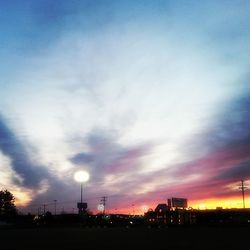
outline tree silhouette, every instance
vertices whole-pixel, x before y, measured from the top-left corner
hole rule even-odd
[[[14,203],[15,201],[15,199],[12,193],[7,190],[3,190],[1,191],[0,192],[0,218],[4,218],[5,219],[10,218],[17,214],[17,211]]]

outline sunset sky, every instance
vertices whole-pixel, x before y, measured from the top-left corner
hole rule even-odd
[[[80,186],[72,177],[77,170],[84,169],[90,173],[90,179],[84,186],[84,197],[87,201],[90,209],[95,210],[102,196],[108,196],[107,207],[108,211],[141,211],[167,201],[168,197],[187,197],[190,206],[204,208],[221,206],[226,207],[242,207],[242,199],[239,187],[241,179],[245,180],[245,185],[250,187],[250,6],[249,0],[196,1],[189,0],[142,0],[88,0],[35,0],[0,1],[0,189],[7,189],[14,193],[17,205],[36,208],[37,204],[51,203],[56,199],[62,208],[69,210],[75,207],[80,193]],[[250,195],[246,190],[246,206],[250,208]]]

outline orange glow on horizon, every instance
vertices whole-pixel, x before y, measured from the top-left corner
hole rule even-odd
[[[188,199],[188,207],[191,207],[195,209],[202,209],[200,210],[209,209],[215,209],[218,207],[222,207],[223,209],[238,208],[243,208],[243,202],[241,196],[224,198],[221,199],[217,198],[213,198],[194,200]],[[167,198],[165,201],[161,200],[162,201],[157,201],[152,202],[152,200],[149,202],[145,201],[144,203],[140,203],[136,204],[137,203],[129,204],[124,203],[122,204],[118,204],[114,208],[110,203],[110,206],[107,206],[106,213],[120,214],[137,215],[142,215],[150,209],[154,210],[159,203],[163,203],[167,204]],[[32,200],[33,196],[31,192],[27,190],[24,191],[19,189],[15,189],[11,191],[15,197],[15,203],[17,207],[23,208],[27,207]],[[250,208],[250,196],[246,194],[245,199],[245,208]],[[96,209],[93,209],[92,212],[96,214],[101,212]]]
[[[222,207],[223,209],[238,208],[243,208],[243,204],[242,197],[232,197],[230,198],[225,198],[221,199],[215,198],[206,199],[198,200],[188,200],[188,207],[191,207],[195,209],[202,209],[200,210],[209,209],[215,209],[218,207]],[[163,202],[156,202],[154,203],[147,203],[138,205],[134,204],[136,205],[133,208],[131,207],[112,209],[106,212],[117,214],[119,214],[142,215],[150,209],[154,210],[159,203],[165,203]],[[250,197],[245,196],[245,208],[250,208]]]
[[[216,207],[229,208],[243,208],[243,202],[242,197],[230,197],[232,198],[217,199],[219,198],[204,199],[200,200],[190,201],[188,205],[193,208],[198,209],[215,209]],[[245,208],[249,208],[250,206],[250,197],[245,197]]]

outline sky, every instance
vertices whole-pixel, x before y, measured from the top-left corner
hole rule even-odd
[[[242,207],[242,199],[239,187],[241,179],[250,187],[250,41],[250,2],[246,0],[229,1],[146,0],[142,1],[98,0],[93,1],[77,0],[2,1],[0,8],[0,189],[8,189],[15,195],[17,206],[21,209],[35,210],[39,204],[51,204],[56,199],[60,210],[74,210],[80,194],[80,185],[74,181],[73,174],[79,170],[89,171],[90,179],[84,186],[84,198],[91,210],[95,211],[102,196],[107,196],[107,209],[112,212],[140,212],[155,207],[159,203],[166,203],[168,197],[186,197],[190,206],[198,208],[233,207]],[[246,205],[250,208],[250,196],[246,189]]]

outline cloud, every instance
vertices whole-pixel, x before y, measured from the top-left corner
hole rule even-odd
[[[10,128],[5,118],[1,115],[0,120],[0,156],[1,164],[4,164],[3,169],[3,176],[1,176],[1,185],[15,193],[19,205],[23,205],[29,203],[32,207],[35,204],[40,204],[43,202],[53,201],[54,199],[63,200],[70,198],[77,200],[77,193],[75,189],[72,173],[70,171],[64,173],[63,179],[56,175],[55,173],[51,172],[49,166],[45,165],[40,165],[36,163],[35,159],[36,151],[29,150],[29,146],[25,140],[21,140]]]
[[[13,169],[21,178],[15,178],[13,181],[17,183],[18,185],[32,188],[39,187],[40,182],[48,177],[48,173],[47,169],[43,166],[33,164],[26,151],[25,147],[8,126],[5,121],[3,117],[0,117],[0,149],[4,155],[6,155],[11,161],[11,165]]]
[[[91,130],[86,136],[85,141],[85,147],[87,148],[87,152],[80,152],[72,157],[70,160],[80,166],[88,165],[89,170],[93,173],[93,177],[94,181],[100,179],[105,181],[105,177],[110,175],[127,176],[131,174],[135,174],[141,167],[141,161],[144,156],[150,153],[152,146],[148,143],[131,146],[125,146],[118,143],[119,137],[116,137],[116,135],[103,129]],[[108,181],[106,184],[109,185]]]
[[[173,166],[172,177],[178,179],[178,178],[187,179],[193,176],[197,176],[197,178],[177,187],[176,190],[187,190],[187,195],[189,195],[196,198],[215,197],[223,195],[228,196],[232,195],[236,192],[226,188],[228,185],[244,179],[246,180],[250,178],[250,169],[249,165],[250,153],[250,134],[249,130],[250,124],[250,98],[247,91],[243,96],[237,98],[232,102],[227,105],[223,113],[222,110],[213,122],[212,127],[208,127],[193,138],[189,142],[189,152],[191,156],[191,159],[176,166]]]
[[[86,164],[92,162],[94,160],[94,156],[90,154],[86,153],[80,153],[71,158],[72,163],[80,165],[82,164]]]
[[[90,172],[90,180],[84,186],[84,200],[88,202],[89,208],[95,211],[98,203],[102,195],[108,196],[109,202],[109,206],[121,207],[130,196],[132,189],[139,185],[142,177],[144,176],[143,169],[143,158],[151,153],[152,145],[148,143],[136,145],[122,145],[118,143],[119,139],[116,133],[102,129],[92,129],[82,140],[85,149],[83,153],[80,149],[78,153],[73,155],[69,160],[73,163],[72,168],[65,172],[61,178],[54,177],[49,179],[50,186],[46,193],[41,194],[33,199],[31,206],[36,204],[49,203],[52,208],[53,204],[53,200],[57,199],[58,203],[67,210],[72,209],[72,206],[76,208],[76,203],[79,198],[79,185],[73,179],[73,173],[79,169],[84,169]],[[79,137],[75,140],[79,141]]]
[[[236,165],[230,168],[218,175],[216,179],[219,180],[226,180],[229,182],[240,181],[238,180],[245,179],[250,179],[250,154],[249,156],[249,160],[243,161]]]
[[[240,196],[238,185],[241,179],[249,180],[250,176],[250,169],[249,165],[250,153],[249,120],[250,100],[247,88],[245,93],[224,106],[224,111],[220,110],[208,126],[201,128],[201,131],[183,143],[186,149],[184,153],[189,155],[185,160],[178,163],[173,162],[164,168],[147,173],[133,175],[131,179],[126,184],[122,186],[127,188],[120,189],[121,193],[126,194],[128,200],[134,200],[140,203],[144,201],[163,201],[172,196],[186,197],[192,200],[218,198],[220,199]]]

